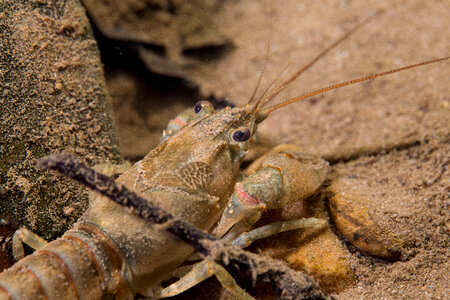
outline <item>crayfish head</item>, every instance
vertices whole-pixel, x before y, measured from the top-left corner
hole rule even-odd
[[[217,148],[220,145],[227,150],[232,161],[238,164],[241,162],[248,150],[250,139],[256,131],[257,126],[256,124],[262,120],[261,116],[257,115],[252,107],[249,105],[242,107],[227,107],[221,110],[215,111],[212,104],[207,101],[200,101],[193,108],[183,112],[170,122],[168,127],[164,134],[163,139],[181,139],[186,142],[189,140],[195,141],[196,147],[205,147],[205,149]],[[214,151],[208,153],[212,156],[218,155]]]
[[[139,163],[139,176],[149,189],[159,186],[172,186],[190,193],[204,193],[221,198],[220,204],[224,205],[231,194],[237,177],[240,171],[240,165],[248,150],[251,136],[256,132],[256,118],[247,107],[226,108],[216,112],[209,102],[203,101],[196,104],[193,110],[184,112],[175,119],[165,133],[165,140]]]

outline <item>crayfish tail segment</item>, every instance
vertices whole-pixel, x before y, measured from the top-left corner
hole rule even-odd
[[[22,259],[11,268],[0,274],[0,299],[100,299],[104,294],[113,293],[118,293],[120,289],[120,283],[119,272],[122,266],[121,262],[114,263],[111,257],[105,249],[106,245],[99,243],[97,239],[89,233],[79,229],[69,230],[63,237],[48,244]]]

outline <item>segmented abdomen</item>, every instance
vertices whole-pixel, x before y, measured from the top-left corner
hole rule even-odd
[[[21,260],[11,268],[0,274],[0,299],[100,299],[107,291],[111,291],[117,284],[111,269],[112,265],[106,252],[99,243],[94,241],[95,237],[83,231],[70,230],[63,237],[49,244]]]

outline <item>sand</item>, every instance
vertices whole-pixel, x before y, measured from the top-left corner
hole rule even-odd
[[[124,158],[137,161],[159,142],[159,137],[168,120],[185,108],[204,98],[224,99],[237,105],[247,103],[264,63],[268,42],[272,47],[261,86],[266,87],[287,64],[291,64],[285,74],[290,74],[313,59],[318,53],[366,17],[384,8],[384,13],[356,32],[283,91],[274,103],[332,84],[377,72],[447,55],[450,48],[448,31],[450,17],[447,2],[409,1],[392,7],[390,1],[317,1],[313,3],[294,1],[229,1],[200,8],[215,16],[204,24],[195,23],[199,28],[196,37],[185,43],[189,30],[177,36],[177,29],[186,23],[170,21],[177,18],[177,13],[160,13],[174,10],[166,7],[155,10],[167,24],[171,24],[170,39],[153,34],[146,35],[144,12],[152,13],[149,7],[134,7],[131,14],[125,9],[118,11],[113,22],[101,22],[109,13],[98,14],[87,0],[86,4],[97,28],[97,35],[104,65],[106,81],[119,134],[121,151]],[[380,226],[401,236],[406,241],[400,261],[388,261],[365,254],[343,239],[349,253],[350,264],[356,276],[356,282],[333,296],[339,299],[445,299],[450,292],[449,233],[450,229],[449,196],[449,85],[450,71],[447,61],[393,75],[318,96],[276,111],[261,125],[260,132],[276,143],[293,143],[328,160],[332,166],[333,177],[341,177],[352,183],[348,188],[368,193],[368,207]],[[210,282],[179,298],[205,298],[205,291],[217,286]],[[219,38],[213,40],[209,31],[201,40],[206,25],[210,30],[220,28]],[[153,74],[149,70],[171,75],[170,79]],[[142,24],[133,26],[133,17]],[[135,28],[140,34],[129,35]],[[111,30],[112,25],[124,31]],[[174,65],[177,72],[168,72]]]

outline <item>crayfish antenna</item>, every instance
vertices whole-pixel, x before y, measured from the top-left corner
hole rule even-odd
[[[262,107],[261,102],[264,98],[264,97],[272,87],[282,75],[292,63],[290,61],[281,71],[272,81],[262,94],[258,99],[255,104],[255,108]]]
[[[259,76],[257,84],[254,89],[251,97],[248,103],[249,106],[253,101],[260,85],[263,76],[269,59],[270,53],[270,41],[267,46],[266,56],[265,56],[263,68]]]
[[[330,45],[321,52],[313,59],[311,61],[301,68],[288,79],[279,86],[275,88],[273,92],[264,98],[265,92],[258,101],[260,103],[260,107],[264,106],[272,100],[283,90],[291,83],[312,67],[315,63],[325,56],[328,52],[335,48],[340,44],[347,39],[359,29],[370,21],[373,17],[379,16],[385,12],[382,8],[375,13],[369,16],[359,23]]]
[[[283,107],[301,100],[320,94],[336,89],[362,82],[370,80],[387,75],[422,66],[443,61],[450,59],[450,55],[446,57],[438,58],[414,64],[405,66],[398,68],[378,73],[372,74],[362,77],[351,80],[328,86],[329,87],[322,88],[288,100],[270,107],[265,108],[261,110],[261,113],[267,115],[276,110]]]

